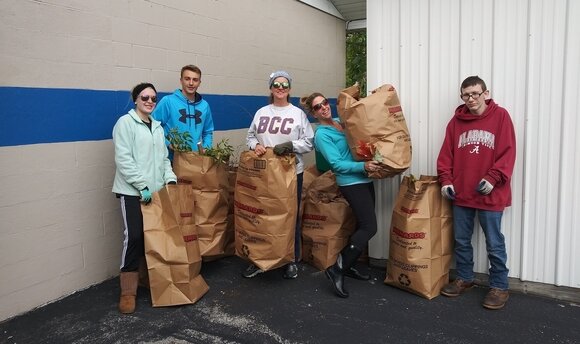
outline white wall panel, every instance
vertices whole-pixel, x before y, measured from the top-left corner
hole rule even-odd
[[[388,82],[397,88],[403,109],[406,105],[400,93],[399,87],[401,78],[400,68],[400,43],[399,28],[401,20],[398,1],[392,1],[368,0],[367,5],[367,20],[373,23],[375,30],[367,27],[367,88],[370,90]],[[369,242],[369,257],[375,259],[388,259],[389,235],[391,216],[399,183],[399,178],[392,178],[375,182],[375,191],[377,195],[376,210],[377,216],[378,232]],[[385,40],[384,36],[388,36],[392,39]],[[372,46],[374,51],[368,50]]]
[[[567,2],[566,17],[565,50],[563,100],[563,111],[561,149],[563,157],[561,167],[561,181],[559,187],[559,194],[558,229],[562,232],[558,237],[560,245],[557,251],[555,285],[570,285],[574,287],[580,287],[580,232],[578,227],[580,222],[580,181],[578,177],[578,171],[580,171],[580,140],[578,134],[580,130],[580,121],[578,117],[578,109],[580,109],[580,20],[580,1],[575,0]]]
[[[416,175],[436,173],[436,161],[443,138],[445,127],[457,106],[462,103],[458,96],[461,80],[470,75],[478,75],[486,81],[493,99],[510,112],[515,127],[518,153],[512,181],[513,202],[504,214],[503,226],[507,244],[510,276],[524,280],[579,288],[580,284],[580,236],[575,228],[580,219],[580,183],[576,177],[580,162],[580,155],[577,134],[580,129],[577,110],[580,105],[580,22],[580,0],[522,0],[506,1],[494,0],[384,0],[367,0],[368,64],[368,88],[372,89],[386,83],[391,83],[397,88],[410,131],[413,145],[412,165],[408,172]],[[379,228],[388,227],[398,183],[396,179],[378,182],[380,193],[378,204]],[[487,273],[488,264],[483,234],[479,229],[473,239],[477,272]],[[370,257],[382,259],[388,255],[388,233],[383,233],[370,243]]]
[[[494,6],[494,29],[493,34],[494,40],[492,62],[492,72],[488,87],[490,88],[491,95],[496,102],[510,111],[516,132],[516,142],[518,153],[516,164],[512,178],[512,206],[504,211],[503,227],[509,254],[508,261],[512,277],[521,277],[521,241],[523,229],[521,217],[524,200],[523,195],[523,169],[525,158],[525,117],[527,112],[526,101],[526,77],[528,40],[524,39],[527,35],[528,0],[524,0],[496,2]],[[479,256],[479,267],[485,271],[487,261],[485,255],[485,250],[482,245]],[[479,241],[483,244],[484,238],[480,234]],[[515,17],[513,13],[519,13]]]
[[[562,138],[561,134],[564,115],[562,95],[565,71],[564,67],[566,19],[566,1],[531,1],[529,20],[528,90],[528,119],[526,127],[526,149],[525,182],[524,191],[526,198],[524,210],[524,226],[522,264],[522,278],[527,280],[545,282],[556,284],[555,275],[559,242],[568,230],[559,226],[559,208],[564,205],[558,202],[564,191],[561,187]]]

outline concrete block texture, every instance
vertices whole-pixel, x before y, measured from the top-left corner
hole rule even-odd
[[[179,83],[167,84],[164,77],[157,81],[154,77],[177,71],[185,64],[198,64],[205,76],[220,78],[238,77],[240,87],[221,90],[222,83],[212,83],[212,87],[201,88],[200,92],[222,94],[263,94],[266,90],[251,81],[258,79],[267,80],[269,72],[275,69],[285,69],[294,74],[304,71],[295,81],[304,86],[294,90],[301,92],[316,89],[334,95],[344,84],[344,56],[345,22],[294,0],[268,1],[201,0],[193,2],[188,0],[134,1],[123,0],[117,1],[89,2],[70,0],[53,1],[13,0],[0,9],[0,72],[3,76],[3,85],[19,86],[103,89],[123,90],[147,76],[149,81],[162,86],[161,91],[172,91]],[[139,75],[133,75],[124,71],[119,75],[119,67],[134,69]],[[33,78],[26,77],[27,73],[40,76]],[[320,77],[325,81],[321,90]]]
[[[82,248],[80,244],[60,248],[56,250],[49,255],[38,255],[17,264],[4,265],[0,269],[1,276],[11,276],[11,278],[4,279],[0,290],[0,296],[3,297],[18,290],[23,287],[27,287],[54,279],[55,277],[63,275],[82,268],[83,264],[83,260],[77,258],[81,256]]]
[[[132,65],[133,58],[132,57],[132,46],[130,43],[118,42],[112,42],[113,56],[113,62],[115,66],[129,67],[129,69]]]
[[[142,69],[151,70],[155,70],[164,69],[166,65],[166,55],[164,50],[156,48],[140,46],[133,46],[133,67]]]
[[[116,0],[94,1],[72,0],[4,0],[0,9],[0,87],[22,87],[83,90],[115,90],[128,91],[139,82],[152,82],[159,92],[171,92],[180,87],[179,71],[185,64],[197,64],[203,71],[200,94],[267,96],[269,73],[284,68],[294,77],[292,96],[299,97],[308,92],[320,91],[334,97],[344,85],[344,58],[345,22],[294,0]],[[47,303],[118,274],[122,240],[122,222],[119,203],[111,191],[115,168],[112,140],[101,140],[0,147],[0,219],[0,321]],[[244,148],[246,128],[220,132],[218,127],[214,142],[226,136],[234,146]],[[24,115],[13,131],[25,133],[28,124]],[[99,108],[101,104],[87,102],[87,107]],[[27,106],[51,106],[32,102]],[[253,109],[246,114],[249,121],[254,114]],[[313,155],[307,155],[308,161],[313,161]]]
[[[0,275],[4,277],[0,287],[0,301],[3,318],[22,312],[110,277],[117,271],[120,259],[122,239],[122,225],[119,203],[111,191],[111,186],[114,170],[112,141],[105,141],[41,145],[32,145],[0,148],[0,159],[14,168],[3,169],[2,187],[4,191],[0,207]],[[54,287],[55,280],[63,276],[74,281],[75,289]],[[36,290],[41,294],[19,302],[12,299],[26,294],[21,290]],[[35,288],[44,284],[47,288]]]

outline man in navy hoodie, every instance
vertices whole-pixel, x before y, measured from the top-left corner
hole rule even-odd
[[[157,120],[161,122],[166,134],[173,128],[177,128],[179,132],[190,132],[192,139],[192,151],[198,151],[198,142],[205,148],[212,148],[214,127],[212,113],[209,105],[197,91],[201,83],[202,72],[196,65],[187,65],[182,68],[180,77],[181,89],[177,89],[171,94],[163,97],[159,102],[152,115]],[[170,157],[173,158],[173,147],[169,145]]]
[[[457,279],[442,288],[441,294],[451,297],[457,296],[474,286],[472,235],[474,230],[474,218],[476,213],[486,239],[487,254],[490,263],[489,276],[490,289],[483,302],[484,307],[490,309],[501,309],[509,299],[507,257],[505,239],[501,231],[501,221],[504,208],[511,205],[511,191],[510,182],[515,162],[516,152],[516,142],[513,124],[508,112],[490,99],[486,99],[489,95],[485,82],[477,76],[471,76],[462,81],[460,97],[465,102],[455,110],[455,114],[447,125],[445,138],[437,160],[437,170],[443,196],[453,201],[454,254],[456,262]]]

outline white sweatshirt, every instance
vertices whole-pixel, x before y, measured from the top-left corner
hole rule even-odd
[[[310,123],[307,118],[306,114],[299,108],[291,104],[280,108],[271,104],[258,109],[248,130],[246,143],[249,149],[254,150],[256,145],[259,143],[265,147],[273,147],[278,144],[292,141],[293,147],[297,163],[296,168],[297,174],[302,173],[304,169],[304,166],[302,154],[312,151],[314,132]]]

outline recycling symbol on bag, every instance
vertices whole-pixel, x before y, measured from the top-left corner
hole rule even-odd
[[[244,244],[243,246],[242,244],[242,253],[245,257],[249,257],[249,252],[250,254],[248,246]]]
[[[398,278],[399,283],[404,286],[408,286],[412,283],[411,282],[409,278],[406,274],[400,274]]]

